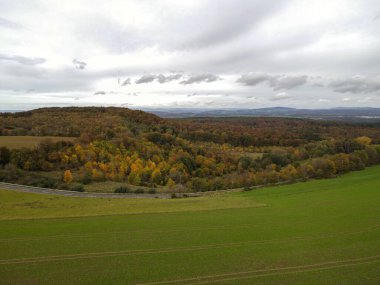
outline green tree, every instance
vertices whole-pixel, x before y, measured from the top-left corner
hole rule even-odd
[[[5,165],[9,163],[11,158],[11,154],[10,150],[6,147],[0,147],[0,165],[4,166]]]

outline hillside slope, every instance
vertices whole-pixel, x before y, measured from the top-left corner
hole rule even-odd
[[[109,192],[148,191],[184,192],[189,191],[208,191],[253,186],[301,179],[334,177],[352,170],[357,170],[380,162],[380,129],[372,124],[352,124],[337,122],[325,122],[303,119],[277,118],[218,118],[162,119],[149,113],[121,108],[71,107],[73,108],[46,108],[14,114],[0,114],[0,136],[14,136],[14,140],[22,141],[22,136],[38,136],[42,143],[36,147],[26,148],[6,148],[13,140],[0,140],[0,181],[44,187],[83,191],[84,185],[109,181],[117,183]],[[75,137],[75,140],[63,140],[45,141],[40,138],[45,136]],[[7,145],[1,145],[1,141],[7,141]],[[92,190],[97,187],[85,187]]]

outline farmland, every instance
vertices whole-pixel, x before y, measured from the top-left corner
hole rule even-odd
[[[259,189],[237,193],[220,194],[197,198],[164,200],[72,198],[5,191],[0,191],[0,284],[7,284],[335,284],[379,284],[380,248],[380,166],[375,166],[359,172],[353,172],[335,179],[317,180],[283,186]]]
[[[60,141],[67,141],[72,142],[76,138],[70,137],[65,137],[43,136],[0,136],[0,147],[7,147],[11,149],[24,148],[33,148],[38,146],[41,142],[48,141],[52,142],[52,143]]]

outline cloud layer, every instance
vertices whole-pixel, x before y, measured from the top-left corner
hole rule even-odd
[[[205,82],[209,82],[207,83],[213,82],[219,80],[221,80],[221,77],[218,76],[213,74],[200,74],[196,75],[193,75],[189,76],[184,80],[179,83],[184,84],[186,84],[184,85],[191,84]]]
[[[335,92],[344,93],[351,93],[355,94],[366,93],[375,93],[380,91],[380,76],[376,77],[368,77],[357,75],[351,78],[342,80],[338,80],[334,81],[330,84],[333,89]]]
[[[14,61],[15,62],[26,65],[36,65],[44,63],[47,60],[44,58],[34,57],[32,58],[23,56],[15,55],[0,54],[0,60]]]
[[[294,88],[298,86],[304,85],[307,81],[308,76],[306,75],[297,76],[285,75],[272,75],[261,73],[247,73],[249,74],[244,74],[239,78],[238,78],[237,82],[247,86],[254,86],[261,83],[265,82],[276,91],[279,90],[286,90]]]
[[[84,0],[80,1],[66,0],[55,6],[42,0],[29,0],[20,5],[14,1],[0,1],[0,106],[4,109],[20,109],[46,105],[102,105],[147,106],[236,107],[256,108],[278,105],[293,107],[380,106],[380,37],[378,0],[355,1],[351,0],[277,0],[274,6],[273,1],[251,0],[185,0],[181,1],[165,0],[160,1],[118,0],[102,1]]]

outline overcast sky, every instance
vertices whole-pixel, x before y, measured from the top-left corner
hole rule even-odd
[[[365,106],[380,107],[380,0],[267,0],[110,0],[106,1],[84,0],[0,0],[0,110],[17,110],[48,106],[108,105],[134,107],[259,108],[273,106],[282,106],[302,108],[319,108]]]

